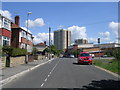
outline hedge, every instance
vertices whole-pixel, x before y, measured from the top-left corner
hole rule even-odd
[[[27,50],[25,49],[17,48],[13,48],[11,56],[23,56],[27,54]]]
[[[14,57],[17,56],[23,56],[27,54],[27,50],[25,49],[17,48],[13,48],[9,46],[4,46],[2,49],[4,54],[7,54]]]

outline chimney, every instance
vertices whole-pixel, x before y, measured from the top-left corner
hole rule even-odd
[[[15,24],[19,26],[20,26],[20,17],[19,16],[15,16]]]
[[[46,45],[46,41],[44,41],[45,46]]]

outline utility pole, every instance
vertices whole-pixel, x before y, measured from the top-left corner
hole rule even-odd
[[[99,52],[99,61],[100,59],[100,38],[98,38],[98,42]]]
[[[51,59],[50,55],[51,49],[50,45],[51,47],[51,27],[49,27],[49,61]]]

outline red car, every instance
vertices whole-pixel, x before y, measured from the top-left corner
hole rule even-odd
[[[79,56],[78,57],[78,63],[81,64],[92,64],[92,56],[88,53],[90,52],[81,52]]]

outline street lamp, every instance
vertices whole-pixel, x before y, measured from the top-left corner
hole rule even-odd
[[[51,27],[49,27],[49,61],[51,59],[50,55],[51,49],[51,45],[50,47],[51,43]]]
[[[27,27],[26,40],[26,46],[27,52],[25,62],[27,65],[28,61],[28,45],[27,47],[28,43],[28,19],[30,14],[32,14],[32,12],[28,12],[27,15],[27,26],[25,27]]]

